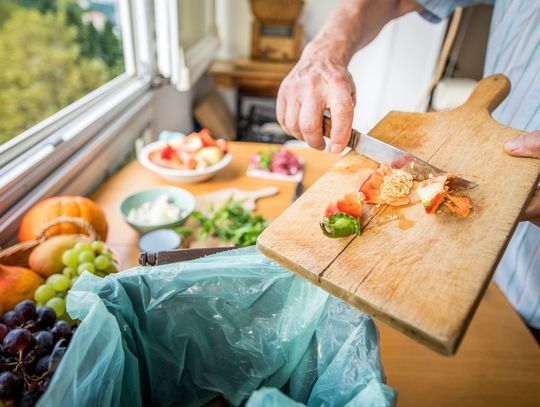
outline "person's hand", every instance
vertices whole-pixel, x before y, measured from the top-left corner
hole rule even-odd
[[[332,118],[331,141],[331,152],[340,153],[348,143],[350,137],[355,101],[355,86],[351,76],[347,70],[347,57],[334,46],[333,49],[327,45],[314,42],[309,44],[304,51],[300,60],[283,81],[278,92],[276,109],[278,122],[287,133],[317,149],[324,149],[325,145],[323,137],[323,111],[329,108]]]
[[[327,21],[314,39],[306,46],[298,63],[283,81],[278,93],[276,110],[278,121],[285,131],[299,140],[304,140],[313,148],[322,149],[326,146],[323,137],[323,111],[329,109],[332,117],[331,140],[331,152],[340,153],[348,143],[350,137],[355,99],[355,86],[351,76],[347,70],[347,66],[354,53],[371,42],[386,23],[409,12],[423,10],[416,0],[342,0],[334,9]]]
[[[523,157],[529,157],[540,158],[540,130],[538,130],[507,141],[504,146],[505,151],[512,156]],[[533,197],[526,210],[525,211],[521,220],[526,220],[540,226],[540,188],[537,188]]]

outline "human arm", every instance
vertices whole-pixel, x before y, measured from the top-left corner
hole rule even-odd
[[[356,100],[354,83],[351,76],[347,70],[347,66],[354,53],[372,41],[386,23],[409,12],[422,10],[415,0],[344,0],[338,5],[316,37],[306,46],[298,63],[282,82],[277,99],[277,118],[282,127],[297,139],[304,140],[312,147],[322,149],[325,145],[322,136],[323,111],[329,109],[332,115],[333,123],[331,136],[332,146],[331,150],[337,153],[341,152],[348,141],[352,125],[353,111]]]
[[[507,141],[504,146],[505,151],[512,156],[521,157],[531,157],[540,159],[540,130],[538,130]],[[540,227],[540,188],[537,188],[531,201],[522,216],[521,220],[531,222]]]

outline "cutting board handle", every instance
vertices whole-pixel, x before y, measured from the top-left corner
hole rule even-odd
[[[463,108],[476,113],[480,110],[486,110],[491,114],[496,109],[509,93],[511,87],[509,79],[504,74],[494,74],[483,79],[479,82],[466,102],[464,103]]]

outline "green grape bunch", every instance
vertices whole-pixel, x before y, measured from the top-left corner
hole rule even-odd
[[[103,241],[94,241],[90,242],[82,241],[76,243],[72,248],[65,251],[62,255],[62,262],[65,267],[61,273],[53,274],[48,277],[44,284],[40,285],[33,294],[38,307],[45,306],[52,308],[55,312],[58,318],[63,319],[67,318],[65,299],[69,290],[83,273],[87,272],[103,278],[110,274],[118,271],[115,265],[112,253]]]

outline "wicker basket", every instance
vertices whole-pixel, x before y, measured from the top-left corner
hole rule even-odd
[[[82,229],[86,232],[86,235],[79,234],[78,237],[82,240],[90,242],[95,240],[99,240],[99,236],[92,225],[84,219],[80,218],[61,216],[45,224],[38,235],[34,240],[18,243],[10,247],[4,249],[0,251],[0,264],[12,266],[28,267],[28,263],[29,257],[34,248],[52,236],[47,236],[47,231],[53,227],[63,223],[70,223]],[[119,269],[119,263],[118,258],[112,250],[113,260],[118,271]]]

